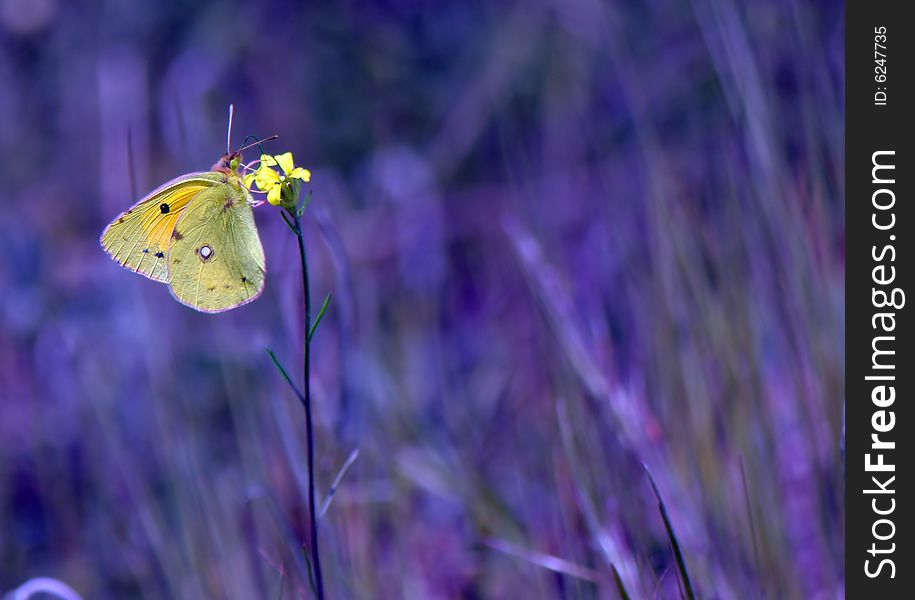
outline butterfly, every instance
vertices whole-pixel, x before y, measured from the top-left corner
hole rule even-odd
[[[181,303],[201,312],[212,313],[223,312],[251,302],[263,292],[266,273],[265,258],[252,211],[254,201],[239,172],[242,148],[233,152],[230,148],[232,109],[230,105],[227,151],[208,171],[185,174],[158,187],[111,222],[104,230],[100,238],[101,247],[120,265],[153,280],[168,284],[172,295]]]

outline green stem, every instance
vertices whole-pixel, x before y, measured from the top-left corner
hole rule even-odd
[[[314,439],[310,382],[310,352],[311,304],[306,254],[302,225],[300,216],[294,211],[288,211],[293,221],[295,234],[297,238],[302,270],[305,313],[304,332],[304,358],[303,362],[304,380],[304,405],[306,416],[309,519],[311,556],[314,565],[316,592],[319,600],[324,600],[323,580],[320,560],[316,511],[316,502],[314,468]]]

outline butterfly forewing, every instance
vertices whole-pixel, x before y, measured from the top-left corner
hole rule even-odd
[[[263,290],[265,275],[265,260],[250,204],[250,194],[233,179],[200,192],[177,221],[168,254],[168,266],[171,293],[181,302],[203,312],[220,312],[242,305],[256,298]]]
[[[168,282],[167,253],[174,234],[175,226],[182,212],[199,194],[220,184],[222,177],[219,173],[193,173],[167,183],[153,191],[148,196],[120,215],[103,231],[100,241],[102,246],[109,255],[122,266],[160,282]]]

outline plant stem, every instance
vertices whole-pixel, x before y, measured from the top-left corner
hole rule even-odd
[[[311,304],[306,254],[302,225],[300,216],[294,211],[288,211],[293,220],[294,228],[298,243],[302,271],[305,315],[304,320],[304,354],[303,363],[304,395],[304,405],[306,417],[309,520],[311,555],[314,567],[316,591],[318,600],[324,600],[323,580],[320,560],[316,511],[314,464],[314,438],[310,384],[310,344],[309,333],[311,329]]]

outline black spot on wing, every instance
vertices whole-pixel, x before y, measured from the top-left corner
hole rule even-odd
[[[159,258],[163,258],[164,257],[164,253],[160,251],[155,253],[155,257]]]
[[[170,206],[166,203],[162,203],[160,206],[160,210],[162,214],[168,214],[170,210]]]

